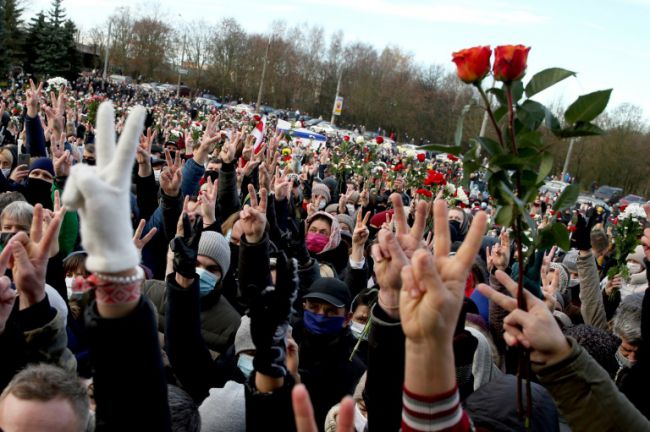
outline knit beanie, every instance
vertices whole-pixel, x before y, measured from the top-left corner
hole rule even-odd
[[[565,292],[568,286],[569,278],[569,272],[566,266],[560,263],[551,263],[550,268],[556,270],[554,271],[559,272],[559,283],[558,290],[561,294]]]
[[[329,189],[325,184],[321,183],[314,182],[312,186],[312,196],[314,196],[318,195],[324,197],[328,203],[331,201],[331,194]]]
[[[240,325],[236,333],[234,342],[235,356],[244,351],[251,350],[255,352],[256,348],[252,340],[250,328],[250,318],[246,315],[241,317]]]
[[[40,169],[49,172],[53,176],[55,176],[55,173],[52,161],[51,159],[44,157],[39,157],[41,158],[34,159],[31,163],[29,167],[29,173],[36,169]]]
[[[338,204],[332,203],[334,204],[330,204],[325,207],[324,211],[328,213],[337,213],[338,211]]]
[[[578,251],[574,249],[566,253],[565,257],[563,259],[562,264],[567,268],[570,273],[576,273],[578,272],[577,265]]]
[[[355,226],[355,223],[353,218],[346,214],[337,214],[336,217],[340,225],[341,224],[345,224],[349,227],[351,231],[353,231]]]
[[[228,242],[221,234],[213,231],[204,231],[201,235],[198,250],[198,254],[213,259],[218,264],[221,269],[222,274],[222,278],[229,269],[230,267],[230,250]]]
[[[638,245],[635,249],[633,253],[628,254],[626,260],[632,260],[640,264],[643,269],[645,269],[645,265],[644,260],[645,256],[644,252],[643,247],[642,245]]]
[[[578,343],[587,350],[588,353],[612,376],[616,373],[618,366],[615,358],[615,354],[620,344],[620,339],[614,335],[608,332],[595,327],[583,324],[579,324],[568,328],[563,331],[565,335],[575,338]]]

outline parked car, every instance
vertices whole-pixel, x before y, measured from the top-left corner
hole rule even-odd
[[[545,182],[544,186],[541,186],[539,190],[540,194],[557,194],[562,192],[569,184],[562,181],[554,180]]]
[[[644,204],[646,200],[642,197],[637,195],[632,194],[628,194],[619,200],[616,205],[618,207],[622,206],[626,206],[634,203],[643,205]]]
[[[621,188],[609,186],[604,185],[598,188],[594,193],[594,197],[602,200],[611,205],[616,202],[621,198],[623,193],[623,189]]]
[[[586,194],[579,194],[577,201],[578,204],[588,203],[595,207],[603,207],[607,212],[611,211],[611,207],[606,202],[601,199],[595,198],[593,196]]]
[[[336,134],[338,130],[332,125],[328,122],[321,122],[316,125],[311,127],[310,129],[315,132],[322,134],[331,135]]]

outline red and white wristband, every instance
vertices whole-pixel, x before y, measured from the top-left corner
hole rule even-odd
[[[124,276],[116,276],[97,273],[93,274],[87,278],[78,277],[73,281],[72,292],[77,294],[86,292],[94,289],[97,301],[107,304],[123,304],[135,301],[139,298],[141,285],[144,279],[144,271],[138,266],[134,275]]]

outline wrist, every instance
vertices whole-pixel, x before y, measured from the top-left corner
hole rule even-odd
[[[45,289],[41,290],[37,293],[32,293],[24,291],[17,287],[18,292],[20,293],[18,297],[19,301],[19,310],[23,310],[28,308],[42,301],[46,296]]]
[[[399,320],[400,316],[399,311],[399,291],[380,290],[378,296],[378,304],[385,313],[392,319]]]
[[[563,337],[562,343],[558,344],[558,346],[551,352],[547,355],[544,362],[544,366],[552,366],[559,363],[568,357],[571,353],[571,347],[566,337]]]
[[[178,285],[182,288],[186,289],[190,287],[193,284],[194,280],[193,278],[188,278],[181,275],[177,272],[175,276],[175,280]]]

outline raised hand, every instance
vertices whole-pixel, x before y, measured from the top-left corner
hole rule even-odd
[[[284,199],[288,199],[291,188],[292,182],[287,176],[282,174],[279,167],[276,168],[274,188],[275,198],[278,201],[283,201]]]
[[[544,253],[542,264],[540,270],[541,281],[544,285],[548,283],[547,279],[549,270],[550,269],[550,265],[554,257],[557,250],[557,246],[553,246],[549,251]]]
[[[237,151],[238,144],[242,137],[242,132],[233,132],[230,138],[231,139],[227,139],[222,148],[220,153],[220,157],[223,162],[224,163],[228,164],[233,162],[235,158]]]
[[[372,255],[375,263],[374,268],[375,273],[380,290],[378,298],[379,306],[390,316],[395,319],[400,318],[399,299],[399,294],[402,286],[401,273],[402,268],[408,264],[409,260],[399,244],[394,234],[390,230],[382,229],[378,235],[378,243],[372,246]]]
[[[9,177],[12,181],[17,182],[17,183],[22,181],[26,178],[27,178],[29,174],[29,170],[27,165],[19,165],[12,171]]]
[[[419,250],[414,253],[411,265],[404,268],[401,273],[402,283],[400,299],[400,313],[402,326],[406,337],[416,343],[425,343],[430,339],[442,344],[451,344],[463,300],[466,280],[480,246],[487,224],[486,215],[482,212],[477,214],[462,245],[454,256],[449,256],[451,244],[447,213],[448,209],[445,201],[436,201],[434,207],[434,239],[435,243],[434,256],[425,250]]]
[[[485,284],[477,286],[481,293],[510,313],[504,320],[504,339],[509,346],[521,345],[530,351],[530,358],[533,365],[546,366],[555,364],[567,357],[570,352],[570,346],[546,304],[528,291],[524,289],[524,296],[527,307],[527,312],[517,308],[517,302],[515,298],[497,292]],[[517,293],[518,285],[505,272],[497,271],[496,277],[514,297]]]
[[[394,193],[390,197],[393,204],[394,212],[393,218],[396,228],[396,237],[401,247],[408,258],[411,258],[416,250],[427,247],[423,240],[423,236],[426,224],[428,204],[425,200],[418,203],[416,210],[415,220],[412,228],[409,228],[406,215],[403,204],[401,194]]]
[[[286,355],[287,339],[289,327],[289,317],[298,289],[297,263],[295,259],[288,259],[283,251],[279,253],[277,261],[275,286],[263,287],[246,287],[247,295],[250,299],[250,325],[251,337],[256,348],[256,353],[253,363],[256,371],[274,378],[282,378],[287,374]]]
[[[167,166],[162,170],[159,181],[161,188],[166,195],[170,197],[175,197],[179,195],[182,182],[182,163],[180,153],[176,152],[174,160],[172,161],[170,150],[165,150],[165,155]]]
[[[217,189],[218,191],[217,183],[213,183],[211,178],[208,178],[206,185],[206,189],[201,192],[198,200],[200,204],[203,217],[204,226],[208,226],[213,224],[216,220],[215,211],[216,211]]]
[[[182,228],[171,242],[170,247],[174,255],[173,260],[173,270],[180,276],[189,280],[195,279],[198,249],[203,227],[202,217],[197,217],[192,227],[189,217],[186,213],[182,213]]]
[[[366,212],[365,216],[362,216],[362,211],[358,210],[356,217],[356,222],[353,233],[352,238],[353,248],[356,244],[356,246],[363,248],[369,237],[369,230],[367,226],[371,214],[370,212]]]
[[[206,128],[202,136],[200,144],[195,150],[192,158],[200,165],[204,164],[213,145],[222,138],[218,130],[219,117],[217,116],[211,115],[207,123]]]
[[[57,211],[44,232],[43,213],[43,207],[38,203],[35,208],[29,237],[25,232],[18,232],[8,243],[12,250],[13,262],[12,273],[19,296],[20,309],[24,309],[41,301],[45,296],[45,279],[47,264],[52,246],[58,236],[65,209],[65,207]]]
[[[138,163],[139,175],[141,177],[148,177],[151,173],[152,168],[151,165],[151,149],[154,141],[157,135],[157,130],[152,133],[151,128],[147,128],[146,134],[142,134],[140,138],[139,144],[136,150],[136,162]]]
[[[40,105],[40,99],[43,95],[42,89],[43,85],[43,82],[40,82],[38,86],[35,86],[34,82],[30,79],[30,89],[26,90],[26,95],[27,115],[31,118],[36,118],[38,114]]]
[[[142,131],[146,112],[143,107],[137,106],[132,109],[116,148],[115,141],[114,112],[111,102],[102,102],[97,113],[97,127],[95,139],[96,151],[96,166],[78,164],[72,167],[62,198],[65,205],[78,212],[81,220],[81,232],[82,244],[88,253],[86,265],[91,272],[110,273],[117,273],[133,269],[139,264],[140,258],[132,240],[133,230],[131,223],[130,190],[132,169],[135,162],[135,155],[139,137]]]
[[[51,106],[47,106],[43,107],[47,117],[47,127],[52,134],[56,135],[64,132],[65,123],[64,119],[66,96],[66,88],[61,88],[59,92],[59,96],[57,97],[54,92],[50,92]]]
[[[72,159],[69,150],[64,150],[65,136],[63,132],[53,134],[51,147],[52,153],[54,170],[57,177],[67,177],[69,176],[72,163]]]
[[[250,199],[250,205],[245,205],[243,209],[240,213],[240,219],[241,227],[247,242],[252,244],[257,243],[262,240],[266,226],[267,220],[266,216],[267,202],[267,189],[260,189],[260,197],[259,204],[254,186],[249,184],[248,188]]]
[[[317,432],[319,429],[316,424],[313,407],[306,387],[302,384],[297,384],[292,391],[292,402],[297,432]],[[339,411],[337,418],[337,432],[355,432],[354,421],[354,401],[350,396],[345,396],[341,401]]]
[[[158,229],[154,227],[144,236],[142,236],[142,233],[146,224],[146,219],[141,219],[136,229],[133,237],[133,241],[136,248],[140,253],[144,247],[148,244],[155,235]]]
[[[0,336],[4,331],[6,323],[12,311],[16,296],[16,291],[11,286],[11,280],[4,275],[9,264],[10,258],[12,257],[13,251],[11,243],[9,242],[0,254],[0,278]]]

